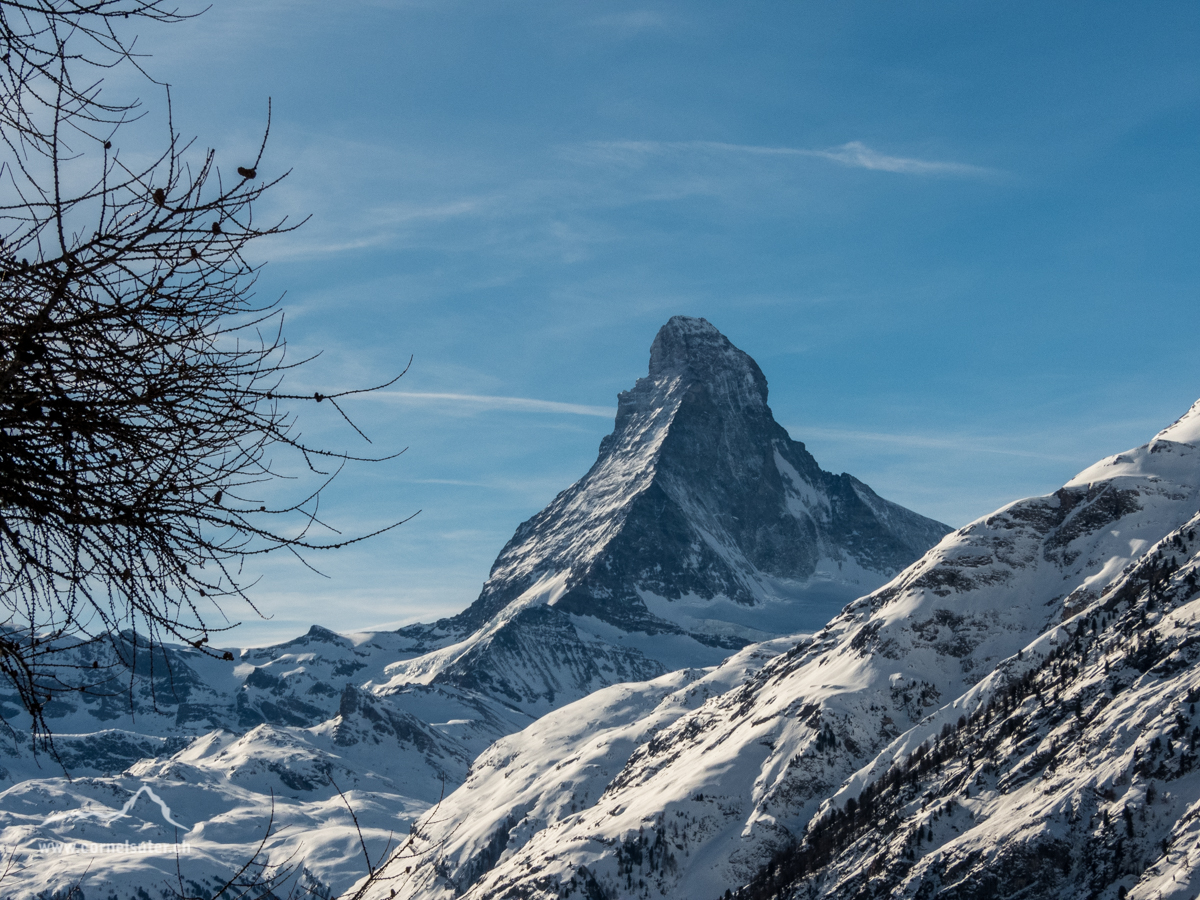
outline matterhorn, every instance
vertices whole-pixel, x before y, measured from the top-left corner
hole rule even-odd
[[[649,374],[619,396],[614,431],[601,442],[598,458],[587,474],[519,528],[498,557],[477,601],[457,617],[403,631],[430,652],[394,667],[392,684],[437,683],[482,690],[536,714],[612,683],[650,678],[682,667],[712,665],[751,642],[820,628],[846,603],[882,585],[936,543],[950,528],[883,499],[853,475],[829,473],[775,421],[768,405],[767,381],[758,365],[705,319],[675,316],[660,329],[650,349]]]

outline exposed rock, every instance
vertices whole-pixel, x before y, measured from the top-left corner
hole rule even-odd
[[[618,681],[653,677],[680,666],[714,664],[749,641],[819,628],[844,604],[883,583],[937,542],[950,528],[882,499],[855,477],[824,472],[806,449],[775,422],[767,402],[767,381],[756,363],[705,320],[676,316],[660,330],[651,347],[649,374],[619,396],[614,431],[602,441],[597,461],[586,475],[519,528],[497,559],[477,601],[457,617],[401,631],[432,652],[389,669],[392,686],[412,682],[453,684],[483,690],[537,713]]]

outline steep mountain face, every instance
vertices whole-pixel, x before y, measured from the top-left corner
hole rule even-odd
[[[660,330],[651,348],[649,375],[619,397],[614,432],[603,440],[597,462],[583,478],[519,528],[497,560],[479,598],[459,621],[480,625],[549,576],[568,573],[551,602],[557,609],[594,617],[628,630],[673,631],[679,627],[661,604],[657,615],[641,600],[644,593],[675,601],[689,594],[708,602],[720,596],[747,607],[784,595],[791,599],[822,580],[859,594],[858,570],[892,576],[934,544],[950,529],[878,498],[867,486],[848,475],[835,476],[820,469],[813,457],[775,422],[767,403],[767,382],[757,364],[705,320],[674,317]],[[807,624],[813,630],[829,619],[823,606]],[[830,563],[850,564],[851,570],[838,577]]]
[[[818,628],[846,602],[883,583],[939,540],[950,529],[885,500],[851,475],[831,475],[773,419],[767,400],[767,382],[757,364],[705,320],[675,316],[660,330],[651,348],[649,374],[620,396],[614,431],[602,442],[598,459],[586,475],[518,529],[499,556],[478,600],[458,617],[403,632],[429,646],[431,654],[389,669],[392,686],[415,681],[481,688],[538,713],[618,681],[653,677],[676,667],[713,664],[749,641]]]
[[[1162,889],[1169,867],[1182,880],[1182,843],[1200,806],[1200,783],[1176,754],[1191,753],[1194,636],[1200,491],[1200,402],[1185,417],[1140,448],[1100,461],[1053,494],[1014,503],[954,533],[887,585],[851,604],[825,628],[691,710],[668,696],[635,725],[583,699],[538,721],[538,731],[579,729],[591,745],[616,748],[599,777],[596,767],[542,753],[516,734],[491,766],[478,766],[427,826],[439,863],[422,868],[401,896],[486,898],[615,897],[715,898],[749,883],[746,898],[786,888],[795,896],[994,896],[1115,897],[1118,886]],[[1095,892],[1077,889],[1095,859],[1108,860]],[[518,787],[541,780],[551,793],[530,805]],[[640,726],[638,746],[615,739]],[[1145,800],[1149,778],[1157,779],[1157,800]],[[486,796],[496,805],[483,814],[473,799]],[[788,859],[810,860],[806,868],[781,868]],[[1170,776],[1171,805],[1165,809],[1163,779]],[[953,813],[941,800],[960,795]],[[1046,800],[1047,781],[1061,792]],[[932,862],[932,846],[949,848]]]
[[[1159,541],[1137,564],[1110,583],[1104,595],[1034,641],[958,700],[958,717],[939,715],[891,746],[825,805],[801,838],[736,895],[742,900],[937,896],[949,900],[1088,897],[1192,900],[1200,889],[1200,868],[1195,859],[1200,837],[1200,772],[1196,768],[1200,738],[1200,648],[1196,618],[1200,610],[1200,515]]]

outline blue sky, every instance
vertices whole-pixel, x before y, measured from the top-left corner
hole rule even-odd
[[[322,503],[329,520],[351,531],[423,511],[395,533],[314,561],[330,577],[322,579],[281,558],[264,566],[253,596],[272,621],[246,624],[235,644],[289,637],[317,621],[340,630],[437,617],[468,605],[512,529],[586,471],[611,424],[616,394],[644,373],[654,332],[674,313],[707,317],[763,367],[777,419],[830,470],[852,472],[885,496],[956,526],[1020,497],[1052,490],[1097,458],[1143,442],[1200,398],[1200,215],[1200,6],[1192,2],[1064,4],[1006,2],[616,3],[217,0],[204,16],[181,26],[140,31],[150,70],[172,85],[177,124],[233,169],[257,143],[269,95],[276,118],[263,174],[292,171],[262,211],[313,217],[302,230],[263,248],[262,294],[286,293],[287,331],[295,353],[323,350],[299,386],[344,387],[382,380],[414,361],[391,395],[357,402],[354,415],[381,449],[410,448],[395,462],[345,473]],[[313,413],[303,420],[305,433],[357,451],[354,435]]]

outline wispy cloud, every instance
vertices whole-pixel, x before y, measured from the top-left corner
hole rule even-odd
[[[962,177],[985,177],[999,174],[997,170],[972,164],[888,155],[873,149],[858,140],[831,148],[819,149],[750,145],[707,141],[664,142],[660,141],[608,141],[589,143],[587,148],[593,156],[614,161],[641,156],[703,152],[738,155],[813,158],[827,160],[849,167],[911,175]]]
[[[378,391],[363,396],[379,400],[396,402],[468,404],[482,410],[509,410],[513,411],[592,416],[610,418],[616,414],[614,408],[550,401],[528,398],[451,393],[393,391]]]
[[[478,487],[487,488],[493,486],[485,482],[451,479],[427,478],[410,479],[408,483],[419,484],[431,484],[466,487]]]
[[[594,27],[614,30],[627,33],[634,33],[648,30],[665,28],[667,24],[666,19],[659,13],[649,10],[634,10],[628,12],[612,14],[597,17],[587,20],[587,24]]]
[[[701,141],[599,141],[556,146],[533,167],[528,156],[517,160],[475,158],[470,152],[440,153],[323,136],[301,145],[284,147],[281,156],[296,159],[296,169],[261,210],[268,217],[299,209],[313,213],[305,227],[263,243],[263,253],[272,260],[305,260],[394,246],[456,252],[465,248],[517,258],[556,257],[570,264],[589,257],[597,245],[628,237],[605,222],[606,210],[648,202],[669,202],[703,195],[739,203],[749,197],[768,204],[789,188],[780,181],[795,174],[791,169],[832,165],[914,178],[987,179],[1003,175],[999,171],[965,163],[885,154],[859,141],[822,149]],[[330,161],[353,159],[357,164],[332,171]]]
[[[808,437],[842,441],[865,441],[896,446],[947,450],[959,452],[995,454],[999,455],[1077,463],[1079,457],[1062,454],[1052,454],[1005,447],[986,437],[927,435],[862,431],[806,425],[802,428],[788,429],[802,440]]]
[[[335,227],[320,228],[321,223],[316,223],[312,230],[318,232],[312,240],[305,239],[307,234],[292,240],[290,234],[272,243],[272,259],[284,259],[333,254],[382,246],[393,242],[423,225],[438,224],[455,219],[482,216],[487,202],[481,198],[467,198],[422,206],[407,204],[377,207],[359,212],[352,223],[358,234],[347,238],[338,237],[345,223],[338,221]]]
[[[905,174],[974,177],[997,174],[992,169],[964,163],[925,160],[914,158],[892,156],[875,151],[861,142],[854,141],[828,150],[797,151],[808,155],[828,159],[847,166]]]

